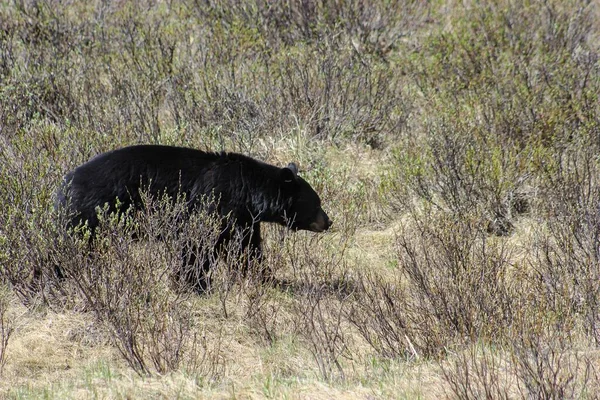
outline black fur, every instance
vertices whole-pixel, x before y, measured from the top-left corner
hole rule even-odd
[[[260,222],[273,222],[288,226],[296,231],[300,229],[321,232],[329,228],[331,221],[322,209],[319,196],[306,181],[297,175],[297,168],[295,164],[279,168],[240,154],[232,153],[210,153],[188,148],[152,145],[138,145],[119,149],[99,155],[68,173],[65,178],[57,197],[57,205],[66,209],[71,216],[69,224],[72,228],[86,221],[93,232],[98,224],[96,207],[109,203],[113,212],[117,197],[123,209],[143,207],[140,192],[146,191],[155,197],[165,193],[174,198],[184,194],[190,211],[196,210],[209,195],[218,200],[213,211],[228,221],[234,221],[236,230],[243,233],[242,251],[249,247],[250,254],[261,255]],[[206,274],[211,266],[205,262],[199,282],[191,282],[199,291],[207,288]],[[220,242],[225,243],[231,239],[231,233],[221,235]],[[189,254],[184,257],[188,263],[193,262],[193,257]]]

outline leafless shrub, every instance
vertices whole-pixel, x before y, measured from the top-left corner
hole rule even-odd
[[[175,78],[190,87],[185,93],[180,90],[173,92],[183,109],[172,112],[182,116],[189,112],[190,120],[198,121],[201,126],[218,127],[220,136],[235,137],[235,142],[247,146],[256,136],[278,131],[289,131],[299,124],[317,138],[340,141],[349,137],[381,147],[383,137],[403,128],[411,102],[403,95],[398,77],[377,66],[405,31],[394,23],[385,24],[387,19],[399,18],[398,25],[414,22],[408,15],[418,15],[417,20],[427,13],[420,7],[398,2],[377,6],[344,2],[333,6],[316,2],[289,3],[243,2],[235,0],[222,3],[194,1],[193,10],[198,20],[218,18],[223,24],[202,33],[202,43],[214,51],[202,53],[202,69],[220,78],[197,81]],[[333,30],[327,23],[338,19],[348,26]],[[309,39],[310,51],[295,51],[296,46],[302,46]],[[339,30],[352,32],[354,47]],[[197,74],[191,73],[180,75],[192,78]],[[389,12],[401,8],[405,12]]]
[[[269,48],[278,49],[282,46],[305,41],[312,42],[317,41],[332,33],[334,29],[342,31],[357,42],[357,51],[384,57],[395,47],[400,39],[409,35],[419,26],[423,24],[429,13],[428,5],[401,0],[378,3],[362,1],[341,1],[334,3],[307,1],[284,3],[272,3],[260,0],[249,2],[231,0],[223,2],[203,1],[194,1],[194,10],[200,18],[218,18],[228,25],[232,25],[239,21],[259,31],[265,37]]]
[[[242,288],[246,301],[244,319],[248,324],[251,330],[259,337],[263,338],[266,343],[273,344],[280,336],[281,313],[284,305],[276,296],[271,294],[274,289],[272,285],[263,281],[249,280]]]
[[[444,342],[439,333],[431,329],[435,326],[435,319],[430,314],[420,314],[414,311],[410,312],[412,304],[407,291],[397,282],[390,282],[376,274],[367,274],[360,277],[358,289],[360,300],[352,304],[348,318],[362,336],[382,357],[414,360],[424,356],[435,354],[443,347]]]
[[[514,304],[512,300],[514,292],[507,278],[507,270],[509,266],[509,249],[489,239],[485,231],[465,221],[446,216],[439,217],[424,212],[413,215],[413,228],[400,231],[397,238],[398,250],[398,271],[396,277],[389,279],[373,274],[362,276],[360,283],[361,300],[356,302],[349,317],[366,340],[381,354],[388,357],[413,358],[439,356],[448,348],[464,341],[501,336],[503,327],[510,326]]]
[[[399,235],[398,240],[400,265],[408,282],[414,285],[413,295],[431,308],[429,310],[446,328],[462,337],[472,338],[497,334],[497,327],[505,325],[510,320],[511,310],[511,290],[507,275],[511,251],[503,243],[489,240],[481,228],[466,221],[443,217],[417,221],[416,239],[411,238],[408,232]]]
[[[387,135],[396,132],[403,127],[408,113],[408,102],[403,98],[397,78],[384,69],[377,69],[370,65],[351,55],[333,53],[328,43],[324,42],[322,49],[318,49],[304,57],[287,57],[278,70],[283,105],[296,110],[301,120],[306,122],[311,134],[318,138],[328,138],[336,140],[349,137],[363,141],[375,147],[382,146],[381,140]]]
[[[32,286],[32,281],[45,269],[49,269],[50,260],[49,255],[53,250],[58,233],[57,227],[54,223],[52,207],[53,182],[58,176],[51,166],[52,156],[44,148],[49,144],[42,138],[33,150],[39,155],[33,159],[19,156],[27,145],[27,139],[10,141],[5,137],[0,137],[0,185],[4,188],[0,194],[0,261],[3,265],[0,269],[0,280],[9,284],[23,303],[32,304],[39,295],[39,287]]]
[[[531,278],[533,282],[539,282],[539,290],[545,297],[552,308],[562,309],[569,313],[577,313],[585,318],[584,330],[600,344],[600,305],[598,296],[600,292],[600,249],[598,245],[600,238],[600,188],[598,184],[598,163],[594,148],[590,145],[587,149],[565,152],[555,167],[557,171],[550,177],[551,181],[546,190],[549,198],[546,209],[549,216],[542,229],[538,231],[534,245],[534,259]]]
[[[46,230],[47,225],[40,215],[32,215],[26,212],[17,212],[9,216],[8,220],[2,222],[6,231],[0,232],[3,236],[2,256],[6,261],[0,271],[1,281],[8,282],[23,304],[34,304],[39,294],[40,284],[39,280],[43,270],[50,270],[48,255],[49,250],[53,244],[53,240],[49,237],[38,233],[52,231],[52,229]],[[14,245],[18,242],[22,247]]]
[[[328,298],[326,285],[312,287],[299,298],[294,304],[295,314],[298,319],[296,330],[301,337],[305,339],[322,376],[325,380],[333,380],[336,376],[340,379],[345,379],[345,375],[340,358],[349,356],[348,339],[345,333],[344,312],[347,306],[347,298],[335,299]]]
[[[163,373],[174,370],[182,366],[187,368],[220,369],[215,366],[202,365],[198,360],[213,361],[218,360],[219,345],[220,338],[216,339],[216,349],[209,346],[205,337],[200,337],[195,333],[194,310],[190,302],[190,296],[196,296],[187,287],[188,280],[182,281],[177,278],[192,273],[185,268],[202,268],[203,258],[213,251],[220,229],[221,221],[201,211],[190,215],[183,199],[174,202],[170,199],[152,199],[146,196],[144,211],[109,214],[107,208],[99,214],[100,222],[92,238],[85,227],[79,228],[80,234],[66,238],[61,253],[56,260],[65,279],[57,284],[67,287],[73,298],[73,290],[82,308],[94,313],[100,321],[108,326],[113,335],[114,343],[130,366],[140,374]],[[190,246],[197,250],[196,265],[182,267],[184,249],[188,250]]]
[[[461,351],[455,355],[449,355],[447,362],[440,362],[444,379],[448,383],[450,392],[455,399],[509,399],[514,398],[516,381],[510,364],[506,359],[502,347],[497,348],[493,345],[487,345],[483,343],[477,343],[468,346],[467,350]]]
[[[344,317],[351,297],[355,289],[351,273],[343,256],[347,244],[344,239],[339,243],[330,243],[321,236],[315,236],[307,240],[293,240],[288,249],[291,253],[289,260],[291,264],[294,284],[290,288],[297,296],[292,305],[292,310],[296,323],[294,330],[307,344],[323,378],[329,380],[337,378],[346,379],[341,359],[350,357],[347,321]],[[341,246],[338,251],[332,251],[326,247],[328,243]]]
[[[240,290],[243,298],[244,320],[253,333],[270,345],[274,344],[285,332],[289,332],[289,327],[283,326],[286,322],[284,317],[287,304],[284,300],[285,296],[281,291],[284,287],[277,277],[285,267],[285,260],[280,248],[283,240],[294,240],[276,226],[268,232],[277,231],[281,232],[286,239],[282,237],[280,241],[270,238],[263,243],[263,258],[260,264],[256,264],[250,268],[246,277],[240,284]]]
[[[334,6],[316,2],[282,4],[259,1],[251,4],[235,0],[226,3],[202,2],[172,3],[165,7],[149,2],[141,13],[136,2],[109,4],[97,1],[77,12],[70,11],[80,5],[24,1],[7,10],[0,43],[5,55],[7,84],[2,95],[10,109],[0,106],[0,119],[12,133],[37,119],[47,120],[65,128],[75,127],[86,132],[86,143],[97,141],[95,150],[75,142],[72,151],[97,152],[113,142],[187,142],[202,147],[227,147],[246,152],[256,151],[257,138],[269,137],[275,132],[288,132],[300,126],[316,137],[340,142],[347,138],[357,139],[378,147],[384,146],[384,139],[402,129],[409,113],[411,101],[404,94],[400,77],[383,66],[392,48],[428,16],[427,7],[403,1],[375,4],[343,2]],[[6,69],[21,62],[28,59],[32,68]],[[311,39],[307,51],[295,51],[307,39]],[[334,23],[340,28],[332,29],[328,23]]]
[[[14,325],[12,320],[8,315],[11,296],[12,294],[9,288],[3,283],[0,289],[0,376],[7,360],[7,348],[11,337],[14,331]]]
[[[594,367],[596,360],[596,354],[580,350],[580,346],[585,346],[588,341],[580,335],[578,328],[578,316],[562,306],[552,303],[545,303],[546,299],[543,295],[533,301],[526,296],[522,297],[516,309],[510,329],[504,331],[502,336],[486,342],[481,341],[459,350],[457,355],[450,354],[447,361],[440,361],[444,380],[448,383],[450,392],[457,398],[465,399],[484,398],[513,398],[517,397],[549,399],[578,398],[595,398],[598,392],[597,373]]]
[[[558,321],[555,325],[541,331],[525,323],[519,325],[517,334],[512,345],[512,362],[514,366],[514,373],[519,381],[519,391],[524,397],[546,399],[581,398],[585,396],[596,397],[598,389],[597,385],[590,385],[598,379],[594,375],[593,366],[594,362],[590,356],[577,350],[569,334],[570,330],[570,322],[568,317],[565,321]]]
[[[575,2],[568,8],[557,2],[539,1],[525,8],[515,4],[498,5],[492,1],[457,9],[456,24],[451,31],[431,36],[423,48],[428,57],[418,59],[411,74],[426,97],[425,111],[417,128],[422,135],[408,137],[399,152],[399,169],[405,171],[409,187],[408,202],[415,195],[461,216],[478,207],[483,221],[491,234],[502,236],[512,233],[519,215],[537,209],[545,200],[535,195],[541,182],[538,178],[552,179],[542,171],[555,163],[551,159],[568,149],[583,144],[597,146],[597,123],[597,108],[588,96],[598,90],[597,49],[588,43],[595,35],[592,25],[594,14],[588,2]]]
[[[531,210],[533,200],[531,194],[532,175],[523,159],[530,160],[533,149],[519,148],[502,136],[489,135],[489,128],[483,128],[477,123],[472,123],[444,114],[453,112],[462,113],[466,105],[442,103],[443,109],[436,109],[433,117],[429,118],[426,123],[426,138],[417,146],[412,139],[408,139],[407,147],[398,153],[399,170],[404,179],[409,183],[408,192],[401,204],[403,209],[410,209],[414,194],[442,211],[454,214],[455,218],[468,220],[477,217],[477,222],[491,234],[498,236],[507,236],[513,232],[515,222],[518,216]],[[478,120],[475,115],[470,121]],[[403,188],[399,194],[408,190]]]
[[[596,383],[597,376],[593,366],[595,361],[590,355],[580,351],[560,334],[552,333],[548,335],[531,332],[521,333],[511,342],[501,346],[490,344],[473,344],[455,356],[450,356],[448,361],[440,362],[444,379],[448,384],[451,395],[458,399],[506,399],[519,397],[541,399],[596,398],[598,389]]]
[[[341,259],[337,263],[322,256],[313,257],[309,246],[303,248],[303,260],[311,262],[300,271],[299,277],[300,282],[296,300],[293,304],[293,310],[297,323],[295,330],[306,342],[323,378],[329,380],[336,378],[345,379],[345,374],[341,361],[342,357],[349,357],[348,338],[345,332],[347,328],[344,316],[349,303],[348,299],[352,293],[351,281],[345,276],[346,270]]]

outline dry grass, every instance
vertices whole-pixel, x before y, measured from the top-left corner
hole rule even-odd
[[[225,2],[100,1],[40,2],[25,0],[0,4],[0,360],[0,396],[8,398],[369,398],[477,399],[482,398],[598,398],[600,325],[600,180],[600,126],[598,52],[598,2],[537,0],[525,5],[508,1],[425,3],[403,1],[277,2],[229,0]],[[181,226],[170,218],[179,206],[149,198],[156,210],[134,220],[106,214],[96,246],[90,250],[80,238],[65,236],[52,204],[62,174],[104,150],[135,143],[157,143],[242,152],[277,165],[299,162],[301,175],[317,190],[334,225],[327,234],[291,233],[280,227],[264,227],[265,266],[274,274],[266,283],[255,273],[239,274],[241,259],[222,264],[214,273],[213,292],[199,297],[174,282],[182,247],[193,240],[200,247],[211,244],[210,215],[194,215],[196,223]],[[62,265],[68,279],[56,279],[53,263]],[[42,279],[31,286],[34,270]]]
[[[175,371],[160,375],[140,377],[122,359],[119,353],[111,344],[106,330],[99,328],[90,315],[74,312],[30,311],[15,303],[10,310],[11,314],[18,314],[15,336],[10,345],[9,359],[0,386],[0,392],[19,398],[88,398],[94,396],[105,398],[141,398],[146,396],[162,398],[195,398],[199,397],[222,398],[268,398],[321,399],[336,398],[345,399],[371,397],[376,398],[405,397],[439,398],[440,390],[439,368],[434,364],[422,364],[407,366],[402,363],[386,362],[379,365],[367,352],[351,362],[346,362],[348,370],[345,382],[327,383],[322,381],[309,353],[293,338],[285,338],[267,347],[250,334],[247,325],[233,317],[223,321],[220,304],[213,300],[201,299],[195,305],[204,312],[200,318],[206,323],[202,332],[213,345],[219,341],[221,348],[220,361],[224,368],[218,380],[212,381],[198,375],[191,375],[183,371]]]

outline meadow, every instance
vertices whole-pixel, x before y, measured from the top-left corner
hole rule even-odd
[[[465,1],[353,0],[320,1],[202,0],[83,1],[11,0],[0,3],[0,397],[13,399],[145,398],[434,399],[594,399],[600,397],[600,5],[596,0]],[[240,274],[240,262],[221,263],[214,272],[211,292],[201,296],[174,284],[173,272],[180,263],[182,236],[207,247],[214,232],[213,216],[200,214],[175,223],[181,204],[153,198],[136,219],[99,210],[102,222],[92,249],[81,235],[66,235],[53,201],[64,174],[99,153],[139,142],[243,153],[275,165],[299,164],[300,174],[317,190],[334,225],[327,233],[292,232],[280,226],[264,225],[264,267],[272,279]],[[58,280],[53,266],[60,265],[66,277]]]

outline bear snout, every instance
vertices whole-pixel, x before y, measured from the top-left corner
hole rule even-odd
[[[320,210],[318,213],[315,221],[309,225],[310,230],[314,232],[322,232],[329,229],[333,222],[327,215],[324,211]]]

